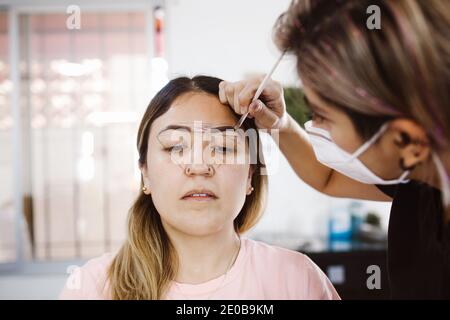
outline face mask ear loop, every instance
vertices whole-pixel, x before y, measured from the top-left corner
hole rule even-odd
[[[410,181],[411,180],[406,179],[406,177],[410,174],[410,170],[406,170],[400,177],[399,180],[398,178],[399,183],[406,183]]]
[[[442,197],[444,208],[447,208],[450,204],[450,185],[447,172],[446,171],[442,162],[438,156],[434,151],[432,155],[433,160],[437,169],[441,184],[441,189]]]
[[[375,141],[379,139],[379,138],[387,129],[389,125],[389,123],[384,123],[386,124],[383,124],[376,134],[375,134],[359,148],[352,154],[351,158],[349,158],[349,161],[351,161],[358,157],[362,154],[371,146],[372,146]]]

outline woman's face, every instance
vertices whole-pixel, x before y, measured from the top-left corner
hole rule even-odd
[[[355,152],[365,141],[357,132],[349,116],[342,111],[330,105],[324,101],[312,90],[305,86],[304,91],[308,105],[313,113],[313,126],[323,129],[329,132],[332,139],[340,148],[351,154]],[[378,176],[387,180],[398,178],[403,172],[399,165],[399,162],[402,155],[398,147],[398,136],[396,130],[387,130],[369,149],[362,154],[359,158],[368,168]]]
[[[186,234],[200,236],[218,232],[224,228],[233,226],[233,222],[242,208],[251,187],[251,168],[248,162],[231,163],[216,165],[205,159],[203,153],[209,146],[203,126],[220,127],[228,126],[232,128],[236,122],[236,117],[228,106],[221,104],[217,97],[205,93],[191,92],[182,95],[176,99],[167,112],[158,118],[152,123],[148,141],[148,148],[146,165],[141,168],[145,184],[160,215],[164,226]],[[191,137],[195,141],[187,148],[185,144],[192,141]],[[183,154],[178,158],[173,156]],[[220,132],[213,130],[220,136]]]

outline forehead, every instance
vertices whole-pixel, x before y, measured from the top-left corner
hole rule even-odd
[[[204,93],[191,92],[182,95],[176,99],[167,112],[155,120],[152,126],[152,132],[159,132],[166,127],[175,124],[201,122],[214,126],[215,124],[223,126],[227,125],[232,126],[236,125],[237,118],[236,116],[229,106],[222,104],[216,96]]]
[[[304,97],[307,102],[309,108],[313,110],[314,111],[321,111],[329,113],[337,113],[338,111],[336,108],[328,104],[327,102],[320,98],[320,96],[314,91],[306,86],[303,87],[305,97]]]

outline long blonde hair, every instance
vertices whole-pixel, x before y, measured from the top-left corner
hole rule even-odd
[[[141,192],[131,208],[128,217],[128,226],[127,239],[114,259],[108,271],[108,277],[112,299],[162,299],[171,281],[175,277],[178,265],[176,252],[161,222],[160,216],[154,205],[151,197]],[[151,101],[143,117],[138,131],[137,144],[140,166],[145,165],[148,146],[148,138],[153,121],[166,112],[177,97],[188,92],[203,92],[217,96],[221,79],[204,76],[198,76],[193,78],[181,77],[170,81]],[[267,188],[267,176],[261,174],[261,170],[264,166],[261,154],[257,159],[257,163],[252,165],[254,169],[252,180],[253,192],[247,197],[243,207],[233,223],[237,233],[242,233],[250,229],[258,221],[265,207]],[[258,135],[254,120],[250,119],[244,122],[244,129],[254,129]],[[259,136],[256,140],[260,143]]]

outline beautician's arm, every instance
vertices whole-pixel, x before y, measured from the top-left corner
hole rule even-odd
[[[379,190],[375,185],[364,184],[347,177],[321,164],[316,158],[306,132],[298,124],[287,112],[283,95],[283,90],[280,84],[272,80],[268,82],[257,103],[250,103],[260,83],[263,78],[254,78],[249,80],[237,82],[221,82],[219,88],[219,98],[222,103],[229,104],[237,114],[242,114],[249,110],[250,116],[254,117],[258,128],[265,129],[279,128],[280,132],[279,139],[279,147],[298,176],[306,183],[320,192],[335,197],[344,197],[378,201],[391,201],[392,199]]]
[[[320,163],[316,158],[312,147],[308,139],[307,134],[291,116],[286,113],[287,118],[285,128],[280,128],[279,145],[280,149],[300,179],[315,189],[325,194],[335,197],[344,197],[378,201],[391,201],[392,199],[379,190],[375,185],[364,184],[354,180]]]

